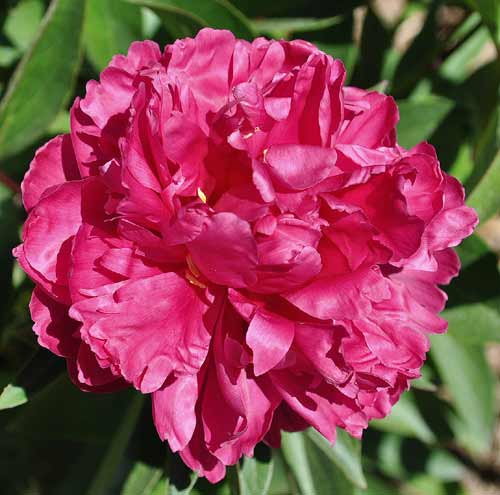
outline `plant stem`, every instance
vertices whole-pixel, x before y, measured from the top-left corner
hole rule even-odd
[[[15,194],[18,194],[20,191],[20,187],[14,180],[9,177],[3,172],[0,169],[0,183],[7,187],[10,190]]]

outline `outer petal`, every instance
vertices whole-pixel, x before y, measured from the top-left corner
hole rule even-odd
[[[171,375],[163,386],[154,392],[152,397],[153,413],[154,422],[160,438],[167,440],[173,452],[184,449],[192,438],[196,425],[197,420],[195,412],[195,406],[198,399],[198,379],[196,375],[182,375],[178,377]]]
[[[209,306],[201,300],[201,296],[185,279],[172,272],[125,283],[113,296],[117,302],[101,309],[104,314],[88,331],[91,337],[104,342],[104,346],[111,358],[119,367],[124,378],[133,383],[135,387],[145,393],[152,392],[161,388],[172,371],[179,375],[194,374],[198,372],[207,354],[210,341],[210,330],[205,327],[203,316]]]
[[[52,189],[50,194],[44,196],[31,212],[24,227],[23,234],[24,243],[16,253],[23,267],[34,280],[49,288],[52,284],[66,285],[71,260],[70,255],[72,239],[82,222],[81,209],[82,181],[63,183]],[[22,254],[18,251],[22,249]]]
[[[68,359],[68,371],[71,379],[79,388],[85,391],[98,392],[110,392],[122,389],[129,386],[120,376],[115,374],[108,368],[102,368],[88,345],[83,342],[80,345],[76,358],[72,359]]]
[[[21,186],[23,203],[27,211],[30,211],[39,201],[44,192],[51,187],[62,183],[69,180],[78,180],[80,176],[73,149],[70,136],[67,134],[55,137],[37,151],[34,158],[29,167]]]
[[[31,316],[34,322],[33,330],[38,335],[38,343],[44,347],[50,350],[57,355],[67,357],[75,355],[78,349],[80,341],[78,333],[78,322],[72,319],[68,315],[68,307],[55,301],[39,288],[35,288],[33,292],[30,304],[30,308]]]

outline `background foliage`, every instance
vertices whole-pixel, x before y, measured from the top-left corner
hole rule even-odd
[[[481,495],[500,493],[500,439],[496,396],[500,363],[500,276],[498,272],[500,187],[500,2],[496,0],[384,0],[372,2],[339,0],[59,0],[2,0],[0,7],[0,263],[0,451],[0,492],[5,494],[82,495],[238,494],[243,495]],[[23,217],[18,186],[37,147],[52,136],[69,130],[68,106],[75,96],[83,94],[86,81],[97,77],[112,55],[125,52],[132,40],[150,38],[163,45],[178,37],[192,35],[205,25],[230,29],[241,38],[260,36],[308,39],[345,62],[350,84],[386,92],[398,100],[401,116],[398,141],[408,147],[426,139],[436,146],[444,168],[465,183],[469,204],[477,209],[482,222],[479,231],[459,248],[464,270],[448,289],[449,305],[444,314],[450,323],[449,334],[432,338],[433,347],[423,373],[387,419],[373,422],[361,444],[340,430],[338,443],[332,448],[316,431],[283,435],[283,448],[278,452],[259,445],[255,459],[246,459],[216,488],[190,474],[157,438],[150,416],[150,399],[130,391],[100,396],[84,394],[68,383],[62,361],[37,347],[26,307],[32,286],[12,260],[11,249],[18,241]]]

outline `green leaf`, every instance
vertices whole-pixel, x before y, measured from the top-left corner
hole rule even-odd
[[[227,0],[127,0],[133,4],[148,7],[159,15],[162,20],[166,30],[175,38],[181,38],[187,36],[194,36],[200,28],[207,26],[230,30],[237,38],[253,39],[254,33],[250,23],[242,13]]]
[[[495,396],[495,380],[484,356],[484,347],[463,343],[450,334],[431,335],[431,355],[456,411],[457,415],[450,420],[453,429],[464,447],[472,452],[479,453],[484,453],[489,450],[492,439],[492,433],[496,415]]]
[[[500,210],[500,149],[495,156],[491,164],[467,198],[467,204],[475,209],[482,223]]]
[[[47,130],[47,134],[55,136],[61,134],[70,133],[70,115],[68,111],[60,112]]]
[[[443,450],[433,450],[430,455],[426,463],[426,471],[435,478],[439,479],[446,482],[459,481],[462,479],[465,471],[464,465],[454,456],[447,451]]]
[[[52,383],[57,376],[59,376],[64,367],[63,361],[44,349],[38,349],[22,368],[21,370],[0,396],[0,404],[4,397],[4,393],[12,394],[15,390],[16,397],[23,401],[19,402],[15,405],[20,405],[27,402]]]
[[[456,247],[457,254],[459,255],[461,263],[461,269],[464,270],[490,253],[489,247],[485,243],[477,234],[474,233],[464,240],[460,245]]]
[[[439,74],[447,79],[456,83],[464,82],[472,73],[473,68],[477,67],[476,60],[482,49],[489,39],[489,34],[487,28],[483,27],[475,32],[462,44],[455,50],[450,55],[439,68]]]
[[[403,447],[406,438],[396,434],[387,433],[381,436],[376,453],[377,465],[382,473],[392,478],[399,479],[403,479],[406,477],[407,469],[404,462]]]
[[[374,420],[370,422],[370,426],[380,430],[399,434],[405,436],[417,438],[425,443],[433,443],[435,440],[435,436],[426,423],[417,407],[412,392],[405,392],[394,406],[390,414],[386,418],[379,420]]]
[[[282,451],[286,461],[298,485],[301,494],[328,495],[334,494],[339,495],[354,495],[355,488],[325,453],[316,443],[312,441],[306,432],[300,432],[294,433],[282,432]]]
[[[420,390],[433,392],[437,390],[437,389],[436,385],[429,380],[424,377],[421,377],[413,381],[411,386],[416,389]]]
[[[307,432],[309,437],[335,464],[340,471],[356,486],[360,488],[366,488],[366,480],[362,469],[361,460],[361,442],[355,438],[351,437],[348,433],[337,427],[337,438],[333,447],[327,439],[314,429],[310,428]]]
[[[441,42],[437,37],[437,12],[440,5],[440,1],[434,0],[431,4],[427,11],[427,16],[424,25],[400,60],[395,71],[392,89],[392,94],[397,98],[406,97],[430,69],[434,60],[439,53],[441,46]]]
[[[465,304],[447,309],[442,313],[442,317],[448,321],[449,325],[449,334],[465,343],[476,344],[483,344],[487,342],[500,342],[500,311],[482,303],[473,303],[471,304]]]
[[[23,52],[28,48],[36,35],[39,26],[43,16],[44,10],[44,5],[42,0],[22,0],[13,8],[9,12],[3,30],[5,35],[14,46]]]
[[[191,472],[189,476],[190,481],[188,485],[182,488],[175,485],[171,483],[169,485],[169,495],[189,495],[193,489],[198,479],[198,475],[194,472]],[[165,492],[158,492],[159,495]],[[155,490],[155,495],[157,492]]]
[[[429,475],[419,473],[414,476],[408,483],[407,493],[413,493],[429,495],[447,495],[446,488],[442,482]]]
[[[16,416],[7,426],[7,431],[21,434],[35,439],[55,441],[60,439],[64,440],[81,441],[87,443],[107,444],[112,440],[117,418],[121,417],[134,394],[133,390],[127,390],[110,394],[90,394],[80,391],[69,381],[66,372],[38,393],[25,405],[21,408]]]
[[[2,287],[2,296],[0,299],[0,323],[8,323],[12,321],[12,301],[13,297],[12,276],[14,261],[12,254],[12,250],[19,241],[18,227],[22,217],[19,206],[16,204],[14,192],[3,183],[0,183],[0,223],[1,227],[0,244],[0,287]],[[11,179],[6,176],[0,171],[3,181],[8,181]],[[15,183],[10,184],[13,189],[17,187]],[[5,337],[5,332],[1,337]]]
[[[121,492],[121,495],[151,495],[161,478],[163,473],[162,469],[138,461],[133,467],[127,479]]]
[[[467,0],[470,6],[478,11],[481,15],[485,24],[491,32],[493,38],[497,46],[500,46],[500,3],[496,0]]]
[[[318,19],[314,18],[268,18],[254,20],[252,24],[256,33],[278,39],[283,38],[288,39],[292,37],[294,33],[322,30],[336,25],[343,21],[341,16],[322,18]]]
[[[453,107],[454,103],[447,98],[435,95],[430,95],[422,98],[399,101],[398,104],[400,115],[400,119],[397,130],[398,132],[398,141],[404,148],[410,148],[421,142],[429,139]]]
[[[255,456],[252,458],[244,457],[242,466],[238,470],[240,490],[242,495],[268,495],[273,476],[274,466],[274,461],[270,449],[260,443],[255,450]]]
[[[8,46],[0,46],[0,67],[8,67],[14,63],[18,59],[20,55],[18,49]]]
[[[358,489],[355,493],[355,495],[401,495],[401,492],[395,487],[394,487],[382,480],[373,476],[368,476],[368,486],[366,490],[360,490]]]
[[[9,384],[3,390],[0,394],[0,410],[13,408],[26,403],[28,400],[25,390],[21,387]]]
[[[354,17],[352,13],[338,17],[339,21],[325,29],[317,30],[302,31],[297,35],[301,38],[311,42],[326,53],[335,58],[341,59],[346,69],[346,83],[350,80],[359,52],[358,46],[353,42]]]
[[[382,78],[382,69],[392,41],[392,33],[379,18],[372,8],[369,8],[364,19],[361,37],[359,55],[353,77],[353,85],[364,88],[372,86],[378,83]]]
[[[142,18],[141,10],[138,6],[127,3],[122,0],[87,0],[87,4],[84,31],[84,39],[87,55],[95,68],[100,71],[108,65],[113,56],[120,53],[125,54],[133,41],[142,39]]]
[[[0,105],[0,160],[14,154],[40,137],[55,118],[70,94],[76,74],[80,64],[80,45],[85,2],[70,0],[53,0],[45,16],[36,39],[30,49],[24,56],[11,79],[7,90]]]
[[[110,493],[119,466],[122,460],[140,414],[144,400],[144,395],[136,392],[124,415],[122,420],[113,437],[107,451],[91,484],[86,495],[106,495]]]

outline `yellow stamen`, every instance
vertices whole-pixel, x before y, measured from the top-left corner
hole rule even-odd
[[[205,194],[199,186],[197,189],[197,194],[200,199],[203,203],[207,203],[207,198]]]
[[[188,254],[186,258],[186,260],[188,267],[189,271],[195,276],[193,277],[198,277],[202,274],[201,273],[195,264],[190,254]]]
[[[192,284],[199,287],[200,288],[205,289],[206,287],[206,285],[205,285],[201,282],[187,269],[186,268],[185,275],[186,279]]]

